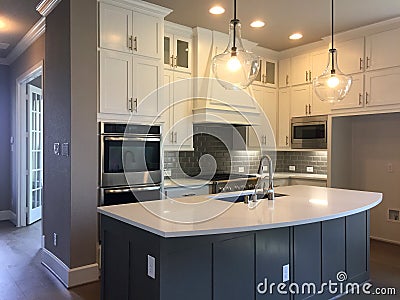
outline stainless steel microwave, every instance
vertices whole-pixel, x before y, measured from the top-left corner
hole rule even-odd
[[[313,117],[296,117],[291,119],[291,148],[296,149],[327,149],[327,116],[315,116]]]

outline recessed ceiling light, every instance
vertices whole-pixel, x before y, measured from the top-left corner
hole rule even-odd
[[[219,6],[214,6],[210,8],[209,11],[212,15],[213,14],[217,15],[222,14],[226,11],[225,10],[223,7]]]
[[[265,26],[265,22],[264,22],[260,20],[255,20],[257,21],[253,21],[250,25],[251,27],[256,28],[264,27]]]
[[[300,33],[295,33],[291,35],[290,34],[289,39],[293,40],[297,40],[302,38],[304,36]]]

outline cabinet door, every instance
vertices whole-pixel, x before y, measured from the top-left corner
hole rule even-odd
[[[185,72],[191,72],[192,54],[192,43],[191,38],[187,38],[180,36],[176,36],[175,34],[174,41],[174,68],[177,70]]]
[[[364,38],[358,38],[350,41],[342,42],[337,44],[337,53],[338,65],[341,71],[346,74],[352,74],[362,72],[364,69]]]
[[[133,47],[134,53],[139,54],[145,56],[161,59],[161,19],[157,17],[137,12],[133,12],[133,28],[134,34]]]
[[[322,51],[313,53],[311,55],[311,81],[316,77],[322,74],[326,68],[328,63],[329,55],[328,48],[326,51]]]
[[[311,75],[314,77],[321,75],[325,69],[327,65],[329,57],[328,50],[326,51],[316,52],[311,55],[312,67],[312,71]],[[330,111],[331,103],[321,101],[319,97],[314,92],[313,86],[310,86],[312,97],[312,103],[308,113],[312,115],[321,115],[328,114]]]
[[[352,75],[352,85],[348,95],[341,101],[337,103],[334,103],[331,108],[332,110],[350,108],[354,108],[363,107],[364,97],[364,79],[363,74],[354,74],[356,75]]]
[[[100,86],[100,103],[99,107],[101,113],[130,114],[130,105],[132,105],[132,55],[108,50],[100,50],[100,68],[99,72]]]
[[[285,87],[289,86],[290,82],[290,74],[291,64],[291,60],[289,57],[288,59],[280,60],[279,63],[279,87]]]
[[[278,148],[288,148],[290,145],[290,88],[285,89],[281,89],[279,92],[278,123],[279,121],[278,130],[279,130],[278,135]]]
[[[259,71],[255,79],[252,84],[259,85],[263,85],[263,81],[265,74],[263,72],[265,68],[264,65],[265,62],[264,61],[261,57],[259,61],[260,67]]]
[[[134,82],[134,92],[137,103],[137,107],[134,107],[134,111],[140,115],[147,116],[156,116],[160,110],[161,106],[159,102],[158,87],[159,89],[160,83],[161,69],[159,61],[137,57],[135,57],[134,62],[134,74],[133,78]]]
[[[276,140],[277,134],[277,126],[278,104],[277,93],[276,89],[272,88],[265,88],[262,108],[268,119],[270,123],[272,129],[275,136],[275,140]]]
[[[291,69],[292,85],[297,85],[311,82],[310,73],[311,69],[310,64],[310,58],[308,54],[304,54],[306,55],[300,55],[292,58],[291,61]]]
[[[120,51],[125,52],[132,52],[130,41],[130,37],[132,36],[132,11],[130,10],[103,3],[99,3],[99,46],[102,48]]]
[[[375,70],[390,67],[400,66],[400,29],[395,29],[393,30],[387,31],[369,36],[366,39],[366,70]]]
[[[277,69],[277,62],[275,61],[266,59],[264,64],[264,68],[265,74],[264,84],[271,87],[276,87]]]
[[[163,57],[164,68],[168,68],[169,69],[173,68],[173,58],[174,53],[173,46],[173,35],[168,34],[164,34],[163,47],[164,50]]]
[[[192,100],[193,96],[193,92],[192,83],[190,79],[192,75],[184,73],[175,72],[174,77],[174,105],[173,109],[174,117],[174,123],[172,124],[174,133],[174,143],[180,146],[184,145],[189,147],[193,147],[192,137],[193,133],[193,104]]]
[[[367,72],[365,78],[365,90],[366,88],[365,100],[366,106],[374,106],[396,104],[400,103],[399,95],[396,87],[400,86],[400,68],[398,68],[381,70],[377,71]]]
[[[293,117],[304,116],[308,115],[308,106],[310,103],[310,85],[301,85],[303,86],[292,87],[291,92],[291,116]]]

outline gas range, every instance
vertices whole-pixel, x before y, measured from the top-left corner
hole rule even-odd
[[[238,191],[245,190],[254,189],[257,182],[257,177],[254,175],[237,174],[217,173],[212,176],[206,177],[208,176],[203,176],[203,180],[204,179],[210,180],[211,184],[211,190],[213,194],[227,192]]]

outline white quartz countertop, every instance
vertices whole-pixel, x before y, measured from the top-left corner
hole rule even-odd
[[[237,195],[237,192],[223,194],[205,195],[175,199],[170,199],[102,207],[98,208],[99,213],[116,219],[166,238],[229,233],[259,230],[298,225],[328,220],[343,217],[365,211],[372,208],[380,203],[382,199],[382,193],[338,189],[310,186],[296,185],[275,188],[275,192],[288,195],[272,200],[260,200],[258,205],[252,209],[243,203],[232,203],[216,199],[228,195]],[[241,193],[249,193],[252,191],[246,191]]]
[[[186,177],[187,178],[165,179],[164,182],[164,188],[186,187],[191,186],[189,187],[202,186],[211,183],[207,180],[198,179],[194,178]],[[277,172],[273,174],[275,179],[291,179],[289,178],[298,179],[305,179],[320,180],[327,181],[327,175],[323,174],[301,173],[281,172]],[[264,176],[268,177],[268,173],[264,173]],[[257,175],[255,174],[249,174],[252,175]]]

